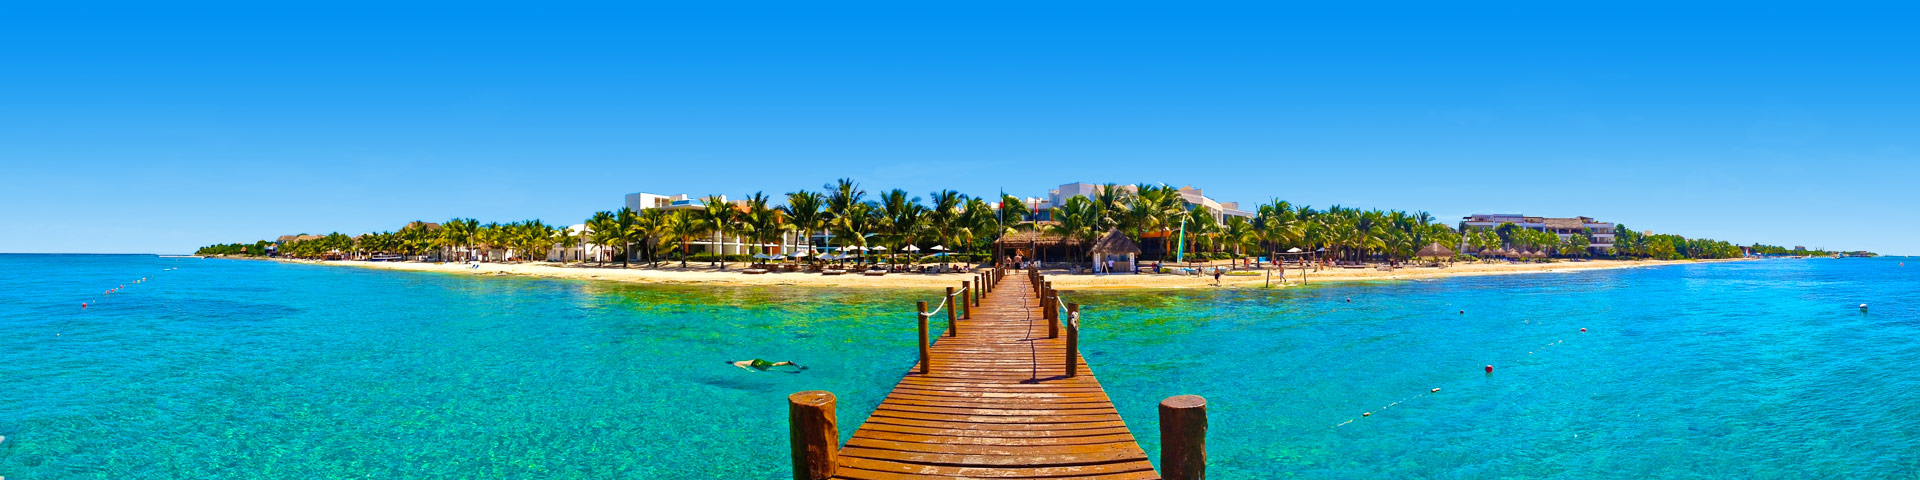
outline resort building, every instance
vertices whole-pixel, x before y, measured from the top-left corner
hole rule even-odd
[[[1230,217],[1252,218],[1254,213],[1239,209],[1239,202],[1220,202],[1204,195],[1202,190],[1188,185],[1177,190],[1186,207],[1206,206],[1218,222],[1224,222]],[[1075,197],[1085,197],[1091,199],[1103,193],[1105,187],[1101,185],[1079,182],[1061,185],[1050,191],[1044,202],[1037,202],[1041,213],[1036,220],[1050,220],[1050,215],[1046,214],[1046,210],[1065,203],[1069,199]],[[1138,186],[1130,184],[1121,184],[1114,188],[1131,193],[1138,193]],[[1037,204],[1030,201],[1029,208]]]
[[[1189,185],[1177,190],[1189,208],[1197,206],[1205,206],[1213,213],[1217,221],[1225,222],[1228,217],[1240,217],[1250,219],[1255,215],[1251,212],[1240,210],[1238,202],[1219,202],[1203,195],[1201,190]]]
[[[789,231],[774,243],[756,244],[737,236],[720,236],[718,241],[711,235],[688,242],[691,253],[754,254],[764,251],[770,254],[790,253],[782,250],[787,246],[799,245],[804,250],[809,242],[799,239],[802,234]],[[662,195],[642,192],[625,194],[625,206],[637,212],[650,209],[673,210],[706,210],[705,197],[694,197],[686,194],[672,195]],[[746,201],[740,200],[729,201],[725,195],[717,195],[717,199],[728,204],[734,209],[744,211],[747,207]]]
[[[1477,214],[1463,218],[1462,231],[1470,229],[1493,229],[1504,223],[1512,223],[1521,228],[1558,234],[1563,241],[1575,235],[1591,232],[1592,239],[1589,248],[1596,251],[1603,251],[1613,246],[1615,234],[1615,224],[1610,222],[1601,222],[1589,217],[1571,217],[1565,218],[1528,216],[1520,214]]]

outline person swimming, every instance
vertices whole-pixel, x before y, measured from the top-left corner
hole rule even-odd
[[[755,359],[743,361],[727,361],[726,363],[730,364],[748,371],[765,371],[773,367],[784,366],[793,366],[802,369],[807,368],[790,361],[772,362],[756,358]]]

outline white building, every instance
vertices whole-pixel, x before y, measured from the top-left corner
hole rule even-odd
[[[1177,190],[1187,207],[1204,206],[1212,212],[1216,220],[1223,222],[1229,217],[1241,217],[1250,219],[1254,216],[1252,212],[1241,210],[1237,202],[1220,202],[1204,195],[1201,190],[1188,185]],[[1103,193],[1105,186],[1081,182],[1077,183],[1064,184],[1050,191],[1047,200],[1039,205],[1041,211],[1063,204],[1069,199],[1077,196],[1091,199]],[[1116,189],[1132,193],[1138,193],[1138,186],[1130,184],[1116,185]]]
[[[1493,229],[1504,223],[1513,223],[1520,228],[1555,233],[1563,240],[1590,230],[1593,238],[1589,249],[1602,250],[1613,247],[1615,235],[1615,224],[1610,222],[1600,222],[1590,217],[1577,217],[1563,218],[1526,216],[1521,214],[1476,214],[1464,218],[1462,224],[1465,229]]]
[[[806,241],[800,239],[803,234],[796,232],[787,232],[773,243],[755,244],[738,236],[721,236],[717,243],[711,234],[689,241],[690,251],[694,253],[753,254],[764,251],[770,254],[791,253],[784,250],[795,246],[800,250],[811,250]],[[671,195],[661,195],[641,192],[626,194],[625,205],[637,212],[650,209],[673,210],[706,210],[705,197],[693,197],[687,194]],[[719,201],[728,203],[732,208],[744,210],[747,203],[743,200],[729,201],[725,195],[717,195]]]

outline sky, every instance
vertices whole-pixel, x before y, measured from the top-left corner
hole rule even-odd
[[[1426,211],[1451,222],[1473,213],[1588,216],[1638,229],[1731,241],[1920,255],[1920,115],[1920,7],[1898,5],[1534,3],[1355,5],[926,2],[679,5],[388,4],[264,2],[182,5],[45,2],[5,7],[0,29],[0,252],[187,253],[202,245],[267,239],[286,234],[393,230],[412,220],[543,221],[564,226],[621,206],[624,193],[778,195],[852,177],[869,190],[1035,196],[1069,182],[1192,184],[1218,200]]]

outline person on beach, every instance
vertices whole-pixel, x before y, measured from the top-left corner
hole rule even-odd
[[[755,359],[743,361],[726,361],[730,364],[748,371],[765,371],[773,367],[782,366],[793,366],[802,369],[806,368],[790,361],[772,362],[756,358]]]
[[[1213,276],[1215,281],[1215,285],[1219,285],[1221,280],[1222,274],[1222,269],[1217,267],[1214,269]]]

